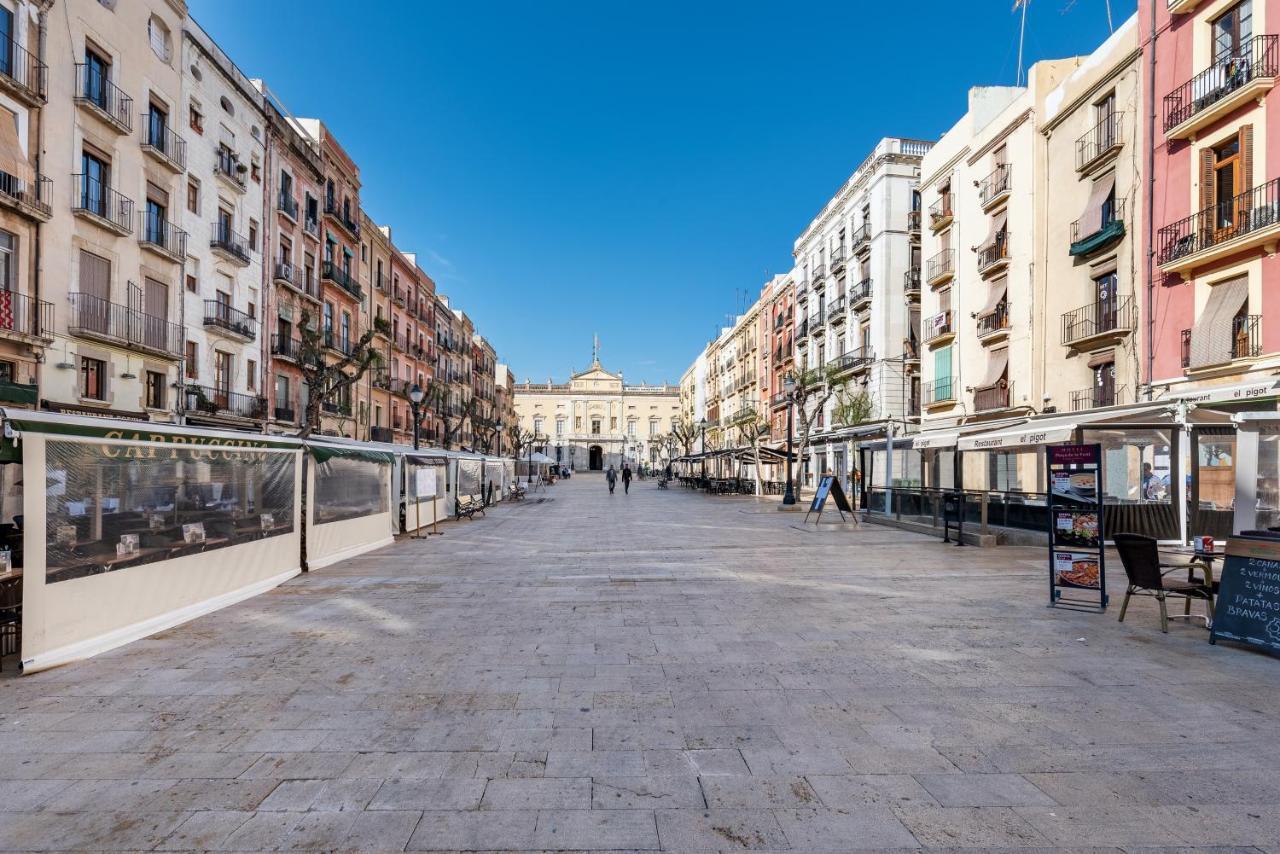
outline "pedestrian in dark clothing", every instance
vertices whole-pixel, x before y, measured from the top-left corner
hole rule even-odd
[[[624,493],[629,495],[629,488],[632,478],[632,471],[628,464],[628,466],[624,466],[622,473],[622,477],[624,488]]]
[[[617,478],[617,474],[612,464],[606,472],[606,478],[610,494],[613,494],[616,484]]]

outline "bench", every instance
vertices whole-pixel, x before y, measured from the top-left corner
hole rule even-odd
[[[456,502],[457,516],[461,518],[473,519],[476,514],[484,515],[484,507],[470,495],[463,495],[458,497]]]

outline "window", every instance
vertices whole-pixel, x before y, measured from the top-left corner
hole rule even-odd
[[[198,215],[200,214],[200,185],[197,179],[192,178],[188,180],[187,189],[187,210],[192,213]]]
[[[251,179],[256,183],[261,183],[261,164],[256,158],[251,160],[250,171]]]
[[[16,267],[15,262],[16,236],[8,232],[0,230],[0,291],[7,292],[15,292],[15,279]],[[11,320],[9,325],[11,328],[13,324]],[[10,302],[10,312],[13,306]],[[4,321],[0,320],[1,327]]]
[[[250,218],[248,233],[248,243],[250,250],[257,251],[258,224],[256,220]]]
[[[1236,224],[1237,209],[1232,200],[1247,188],[1241,187],[1242,170],[1240,168],[1240,156],[1241,152],[1240,137],[1237,135],[1212,150],[1213,170],[1213,203],[1216,211],[1214,219],[1216,228],[1233,228]]]
[[[256,391],[257,361],[251,358],[247,360],[246,371],[246,383],[247,389],[251,392]]]
[[[1115,365],[1113,361],[1096,365],[1093,370],[1092,406],[1096,408],[1114,405],[1119,402],[1117,397]]]
[[[629,420],[627,424],[627,434],[631,437],[635,437],[637,433],[636,422],[633,420]]]
[[[556,436],[562,436],[565,431],[565,419],[559,417],[556,421]]]
[[[111,64],[105,55],[86,46],[84,65],[84,94],[86,99],[91,101],[102,109],[108,109],[108,97],[107,84],[110,80],[110,74]]]
[[[235,111],[232,102],[226,96],[222,96],[219,102],[221,107],[225,113],[233,116]]]
[[[540,417],[534,419],[534,425],[533,429],[535,434],[541,434],[544,424],[544,420]]]
[[[189,127],[198,134],[203,134],[204,130],[204,117],[201,106],[197,102],[192,101],[189,108]]]
[[[195,342],[187,341],[185,347],[185,377],[190,380],[195,380],[199,378],[198,363],[198,346]]]
[[[82,152],[82,173],[79,203],[80,207],[100,217],[107,217],[109,212],[108,196],[107,191],[110,185],[110,168],[108,162],[87,150]]]
[[[0,361],[0,382],[12,383],[17,381],[17,376],[15,363],[11,361]]]
[[[1252,35],[1252,7],[1251,0],[1244,0],[1216,19],[1212,22],[1213,36],[1213,44],[1215,63],[1224,63],[1241,56]]]
[[[592,419],[591,426],[591,433],[594,435],[599,435],[601,431],[601,419]]]
[[[148,22],[148,31],[150,46],[155,55],[166,63],[170,61],[172,54],[172,43],[169,29],[165,23],[153,15]]]
[[[658,435],[659,422],[655,419],[651,419],[649,423],[649,436],[654,437]]]
[[[344,352],[348,350],[350,345],[351,321],[351,314],[347,311],[343,311],[341,318],[341,341]]]
[[[146,371],[145,392],[146,407],[150,409],[162,410],[166,408],[166,377],[164,373],[153,371]]]
[[[214,388],[225,395],[230,390],[233,370],[233,355],[228,352],[216,351],[214,355]]]
[[[290,387],[290,378],[286,375],[278,374],[275,379],[275,387],[276,407],[288,408],[291,402]]]
[[[80,384],[79,391],[82,398],[102,401],[106,400],[106,363],[102,360],[81,356],[80,361]]]

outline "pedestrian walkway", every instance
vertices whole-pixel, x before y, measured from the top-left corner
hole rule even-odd
[[[601,475],[579,475],[476,520],[442,526],[445,536],[410,540],[297,579],[267,594],[86,662],[0,683],[0,849],[151,849],[845,851],[859,849],[1252,846],[1280,852],[1280,662],[1248,651],[1207,645],[1204,630],[1180,623],[1161,636],[1150,603],[1135,604],[1128,619],[1048,609],[1044,550],[955,548],[926,537],[872,525],[804,527],[799,516],[748,500],[722,500],[645,481],[610,496]]]

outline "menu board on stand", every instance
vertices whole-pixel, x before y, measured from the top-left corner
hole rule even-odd
[[[1099,444],[1047,446],[1050,583],[1050,606],[1105,609],[1109,598],[1106,591],[1102,484],[1102,452]]]

